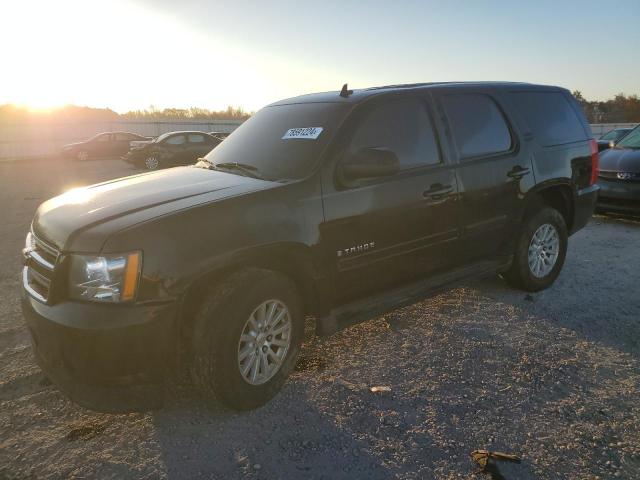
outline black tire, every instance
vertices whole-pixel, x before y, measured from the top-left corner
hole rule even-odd
[[[294,368],[304,333],[304,320],[302,304],[295,285],[284,275],[272,271],[260,269],[246,269],[231,275],[228,279],[209,290],[196,315],[192,342],[193,354],[191,364],[191,376],[196,387],[210,399],[217,399],[230,408],[238,410],[248,410],[256,408],[264,404],[277,394]],[[287,307],[291,321],[291,338],[288,350],[277,373],[264,383],[257,385],[250,384],[242,376],[238,360],[240,337],[247,321],[257,307],[269,299],[277,299]]]
[[[513,286],[531,292],[536,292],[548,288],[557,278],[563,266],[567,250],[568,238],[567,226],[561,214],[556,210],[547,206],[543,206],[538,210],[529,216],[524,222],[517,244],[512,265],[508,271],[503,274],[503,278]],[[555,228],[559,241],[559,251],[553,267],[547,274],[541,277],[535,276],[529,265],[529,250],[534,234],[541,226],[549,223]]]

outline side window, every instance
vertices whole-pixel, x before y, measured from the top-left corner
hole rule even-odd
[[[188,138],[189,143],[203,143],[205,142],[205,138],[204,135],[196,134],[190,134],[189,133]]]
[[[115,140],[118,141],[131,141],[135,139],[136,138],[132,135],[125,133],[116,133],[115,136]]]
[[[174,135],[176,136],[169,137],[166,141],[167,144],[174,145],[179,145],[183,144],[187,141],[186,140],[184,135]]]
[[[109,142],[110,140],[110,134],[105,134],[98,136],[96,139],[97,142]]]
[[[493,99],[487,95],[481,94],[454,94],[445,96],[443,100],[444,106],[453,134],[454,139],[461,157],[466,158],[491,155],[509,151],[512,147],[512,138],[507,124],[504,117]]]
[[[586,140],[587,136],[579,118],[564,95],[559,92],[512,92],[512,97],[516,106],[525,119],[536,139],[543,146],[552,146]]]
[[[395,153],[399,160],[401,169],[407,169],[440,163],[440,154],[431,119],[423,101],[415,98],[393,100],[373,107],[362,120],[355,132],[347,150],[347,154],[354,154],[363,148],[372,147],[386,147]]]

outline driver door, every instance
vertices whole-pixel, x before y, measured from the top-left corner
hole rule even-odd
[[[454,168],[444,158],[441,149],[437,129],[428,99],[415,96],[401,96],[367,104],[354,114],[350,125],[346,126],[344,138],[340,141],[335,160],[323,170],[323,198],[325,221],[321,227],[321,239],[326,257],[333,270],[336,304],[345,303],[390,287],[402,284],[448,267],[454,262],[458,236],[457,186]],[[338,180],[336,172],[340,164],[366,148],[382,148],[391,150],[398,158],[401,170],[394,175],[369,179],[365,178],[346,184]]]

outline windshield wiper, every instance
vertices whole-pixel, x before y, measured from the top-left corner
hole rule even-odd
[[[214,163],[206,158],[198,158],[198,162],[194,165],[199,168],[206,168],[212,170],[216,170],[225,171],[232,170],[253,178],[265,180],[264,176],[258,171],[257,167],[251,165],[235,162],[226,162]]]
[[[213,163],[209,162],[213,167],[214,169],[229,170],[234,170],[242,173],[254,178],[260,179],[264,179],[263,175],[259,171],[255,166],[242,163],[234,162],[229,162]]]

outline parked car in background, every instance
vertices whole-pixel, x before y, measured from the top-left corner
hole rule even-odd
[[[153,139],[151,138],[128,132],[104,132],[96,135],[85,141],[64,145],[61,150],[64,157],[75,158],[82,161],[92,158],[113,157],[120,157],[126,153],[130,147],[130,142],[135,141],[147,141]]]
[[[600,187],[600,191],[597,205],[600,210],[619,212],[640,212],[640,124],[626,135],[612,148],[601,153],[600,170],[598,183]]]
[[[216,398],[235,409],[257,408],[276,394],[294,368],[304,334],[306,317],[315,317],[317,333],[326,334],[470,279],[501,273],[510,284],[530,292],[551,287],[563,267],[569,236],[585,226],[592,214],[597,195],[598,150],[582,111],[570,92],[562,88],[512,83],[441,83],[327,92],[283,100],[260,110],[194,166],[126,178],[79,189],[43,203],[36,212],[25,244],[22,306],[37,361],[50,379],[77,402],[98,410],[117,411],[143,408],[144,398],[160,402],[165,381],[188,367],[195,385],[209,398]],[[201,132],[175,132],[149,145],[149,154],[177,145],[187,149]],[[199,138],[195,145],[214,145]]]
[[[132,147],[127,154],[123,156],[123,160],[140,168],[145,168],[149,170],[155,170],[159,168],[181,165],[186,165],[195,163],[197,159],[204,156],[219,144],[222,140],[206,133],[198,131],[181,131],[166,133],[149,142]]]
[[[598,146],[598,150],[601,151],[611,148],[623,138],[628,133],[634,129],[630,128],[618,128],[610,131],[606,133],[597,140]]]

